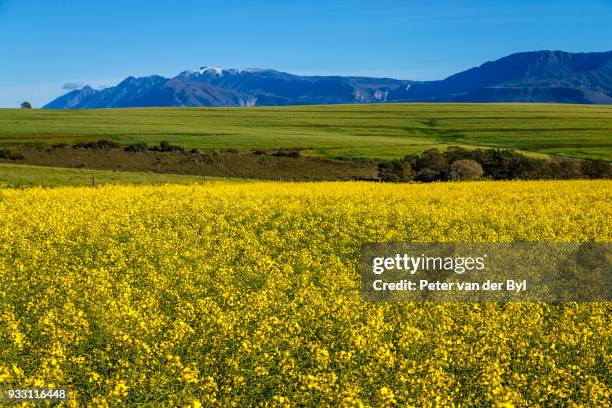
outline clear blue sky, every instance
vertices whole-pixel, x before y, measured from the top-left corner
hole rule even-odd
[[[327,0],[244,1],[234,0],[209,1],[55,0],[0,0],[0,107],[14,107],[24,100],[30,100],[36,108],[67,91],[61,88],[67,83],[109,86],[130,75],[140,76],[154,74],[173,76],[181,71],[205,65],[242,68],[251,67],[272,68],[297,74],[355,74],[419,80],[440,79],[458,71],[519,51],[554,49],[570,52],[612,50],[612,0],[521,0],[369,1]]]

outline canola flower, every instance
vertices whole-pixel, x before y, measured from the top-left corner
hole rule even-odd
[[[68,387],[70,397],[65,406],[263,406],[272,407],[317,406],[371,407],[386,406],[603,406],[610,406],[612,310],[609,303],[366,303],[361,300],[358,268],[360,243],[394,241],[500,242],[521,241],[564,242],[611,241],[611,181],[518,181],[403,185],[363,183],[227,183],[187,186],[121,186],[18,190],[0,189],[0,387]]]

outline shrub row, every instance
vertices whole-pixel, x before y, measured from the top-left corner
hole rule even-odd
[[[111,140],[102,139],[95,142],[85,142],[77,143],[73,145],[74,148],[91,149],[98,149],[103,150],[116,149],[121,147],[121,144],[115,141]]]
[[[129,144],[124,147],[124,151],[135,152],[155,151],[162,152],[182,152],[186,150],[183,147],[171,144],[169,141],[164,140],[157,146],[149,147],[145,142],[140,142]],[[106,150],[111,149],[117,149],[122,148],[122,145],[118,142],[111,140],[102,139],[94,142],[84,142],[73,144],[73,148]],[[65,144],[58,144],[53,147],[63,147],[68,146]]]
[[[159,146],[155,146],[149,149],[149,150],[153,151],[164,152],[183,152],[184,148],[180,146],[171,144],[169,141],[164,140],[160,142]]]
[[[533,158],[509,149],[479,149],[469,150],[459,147],[453,146],[442,152],[436,149],[431,149],[419,154],[409,155],[400,160],[385,161],[379,163],[379,178],[384,181],[398,182],[415,180],[425,182],[453,180],[470,180],[482,178],[497,180],[526,179],[576,179],[585,178],[592,179],[612,177],[612,165],[602,160],[585,159],[581,160],[566,158]]]
[[[299,148],[279,148],[277,149],[255,149],[251,152],[256,155],[269,155],[277,157],[287,157],[296,158],[301,157],[303,149]]]
[[[0,159],[19,160],[25,159],[24,158],[24,157],[21,153],[15,152],[9,149],[0,149]]]
[[[184,152],[185,150],[183,147],[176,145],[171,144],[169,141],[164,140],[157,146],[149,147],[146,143],[142,142],[135,143],[127,145],[124,149],[125,151],[134,152],[156,151],[159,152]]]

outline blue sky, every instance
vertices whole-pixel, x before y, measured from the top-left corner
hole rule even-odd
[[[242,68],[252,67],[269,68],[300,74],[354,74],[419,80],[440,79],[458,71],[519,51],[557,49],[574,52],[612,50],[612,0],[539,0],[368,1],[327,0],[243,1],[234,0],[206,1],[104,0],[100,1],[0,0],[0,107],[14,107],[24,100],[30,100],[36,108],[67,91],[61,88],[67,83],[109,86],[130,75],[140,76],[155,74],[173,76],[181,71],[205,65]]]

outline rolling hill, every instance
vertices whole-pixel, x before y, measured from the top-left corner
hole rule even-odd
[[[612,160],[612,105],[518,104],[425,104],[371,104],[237,108],[160,108],[72,110],[0,109],[0,145],[48,145],[89,141],[107,138],[126,143],[142,142],[152,145],[166,139],[183,147],[207,150],[234,148],[245,150],[263,148],[301,148],[311,155],[330,158],[342,157],[361,158],[397,158],[434,147],[443,148],[450,145],[511,148],[540,154]]]

